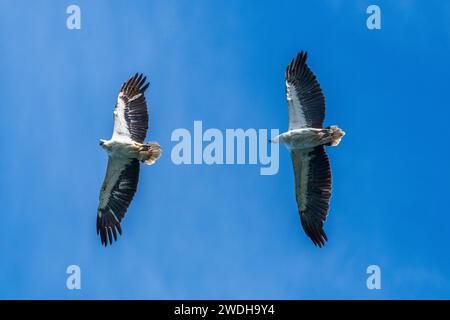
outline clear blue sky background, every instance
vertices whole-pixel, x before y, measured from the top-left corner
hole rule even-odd
[[[5,1],[0,1],[0,93],[2,98],[0,124],[0,201],[0,298],[133,298],[282,298],[293,299],[316,298],[450,298],[450,221],[448,205],[450,172],[449,153],[450,3],[446,1],[102,1]],[[172,131],[177,128],[192,128],[194,120],[202,120],[205,128],[287,128],[287,109],[284,96],[284,68],[301,49],[309,51],[309,61],[325,93],[327,105],[326,125],[338,124],[348,133],[338,148],[328,149],[333,169],[333,194],[326,229],[330,240],[324,249],[315,248],[301,230],[294,193],[293,171],[288,151],[280,148],[280,171],[274,176],[259,176],[259,165],[229,166],[174,166],[170,158]],[[158,140],[165,151],[155,166],[142,168],[138,192],[123,223],[124,235],[111,247],[103,248],[94,229],[98,196],[108,159],[97,140],[111,137],[112,113],[120,84],[138,70],[150,76],[151,87],[147,94],[151,119],[148,140]],[[374,32],[366,29],[366,6],[376,2],[382,9],[382,29]],[[75,263],[82,269],[82,291],[66,290],[66,268]],[[366,268],[375,263],[382,269],[382,290],[373,291],[366,289]],[[81,6],[82,30],[66,29],[66,7],[72,3]]]

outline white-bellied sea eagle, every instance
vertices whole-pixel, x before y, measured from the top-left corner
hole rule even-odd
[[[140,162],[151,165],[161,156],[161,149],[157,142],[144,143],[148,127],[148,116],[146,100],[144,94],[149,85],[142,74],[136,74],[122,85],[114,111],[114,128],[112,138],[108,140],[100,140],[100,145],[108,152],[108,162],[106,174],[100,193],[99,204],[97,212],[97,234],[100,234],[102,245],[112,244],[113,240],[117,240],[117,233],[122,234],[121,222],[135,194],[139,178]]]
[[[332,186],[332,179],[329,159],[323,146],[334,146],[338,145],[345,132],[336,126],[322,127],[325,115],[325,99],[319,84],[315,76],[306,63],[307,53],[302,51],[292,61],[288,66],[285,73],[286,87],[286,96],[288,105],[289,125],[288,131],[272,139],[272,143],[281,143],[286,145],[291,154],[295,178],[295,190],[298,209],[303,229],[315,245],[322,247],[328,239],[322,225],[327,218]]]

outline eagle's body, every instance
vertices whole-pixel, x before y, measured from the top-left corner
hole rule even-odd
[[[323,146],[337,146],[345,133],[338,126],[322,127],[325,115],[325,100],[319,84],[315,76],[306,64],[307,54],[302,51],[292,61],[286,69],[286,95],[289,111],[289,130],[272,139],[273,143],[285,144],[290,152],[294,169],[296,198],[302,226],[315,245],[322,247],[327,239],[322,225],[327,218],[331,193],[331,170],[329,160]]]
[[[150,165],[154,163],[156,159],[149,157],[147,152],[150,145],[146,144],[139,143],[132,141],[120,140],[101,140],[101,145],[108,153],[109,157],[117,159],[121,158],[126,159],[131,159],[135,158],[144,163]]]
[[[280,143],[285,144],[290,151],[295,150],[304,149],[308,149],[313,148],[320,145],[329,145],[334,146],[340,141],[340,137],[339,137],[342,132],[343,131],[336,126],[332,126],[327,128],[307,128],[295,129],[287,131],[272,139],[272,141]]]
[[[109,156],[113,158],[131,158],[136,156],[136,152],[138,145],[137,143],[133,143],[132,141],[126,141],[116,140],[110,139],[112,140],[101,140],[101,146],[107,151]]]
[[[151,165],[161,156],[161,147],[155,142],[145,143],[144,141],[148,127],[148,118],[147,107],[144,93],[150,84],[145,84],[146,77],[137,74],[122,85],[114,112],[114,129],[112,138],[108,140],[100,140],[100,144],[108,153],[108,165],[106,175],[101,189],[97,217],[97,231],[100,235],[102,244],[106,245],[117,239],[117,233],[122,233],[120,224],[135,194],[139,178],[140,162]]]

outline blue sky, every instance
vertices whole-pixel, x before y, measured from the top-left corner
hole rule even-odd
[[[0,179],[1,218],[0,229],[0,298],[39,299],[130,299],[141,298],[158,299],[271,298],[275,299],[348,298],[353,299],[450,298],[449,212],[448,203],[450,167],[447,163],[449,134],[448,81],[450,74],[450,3],[443,1],[209,1],[96,1],[0,1],[0,91],[2,97]],[[325,125],[338,124],[347,134],[338,148],[328,148],[333,174],[333,193],[329,218],[325,227],[330,240],[323,250],[313,246],[301,229],[294,194],[293,172],[288,151],[280,148],[280,170],[276,176],[260,176],[258,165],[175,166],[170,158],[172,131],[178,128],[192,129],[194,120],[202,120],[204,128],[272,128],[287,129],[287,108],[284,98],[284,68],[301,49],[309,51],[309,62],[324,90],[327,106]],[[137,71],[146,73],[152,81],[149,92],[150,130],[147,140],[158,140],[165,151],[155,166],[142,168],[139,189],[123,223],[124,234],[112,247],[103,248],[94,229],[98,196],[108,160],[97,140],[111,137],[112,113],[120,84]],[[376,3],[382,8],[382,30],[369,31],[366,27],[366,6]],[[373,263],[382,267],[382,290],[366,289],[366,268]],[[81,30],[66,29],[66,7],[73,3],[81,6]],[[67,266],[80,265],[82,290],[66,290]]]

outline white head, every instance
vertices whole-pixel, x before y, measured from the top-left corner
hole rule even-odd
[[[99,144],[102,148],[105,148],[104,144],[106,143],[106,140],[102,139],[100,139]]]
[[[283,134],[281,134],[279,135],[274,137],[270,139],[269,140],[270,143],[274,143],[279,144],[285,143]]]

